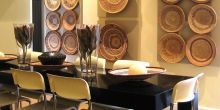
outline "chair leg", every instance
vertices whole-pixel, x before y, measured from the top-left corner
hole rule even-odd
[[[191,101],[191,108],[192,106],[191,110],[194,110],[194,101],[195,100]]]
[[[92,110],[92,103],[89,99],[88,103],[89,107],[88,110]]]
[[[15,104],[15,110],[19,110],[19,105],[20,93],[20,89],[17,85],[17,93],[16,91],[17,98],[17,102]]]
[[[170,103],[170,110],[173,110],[174,104],[172,103]]]
[[[46,93],[47,92],[43,91],[44,103],[44,110],[46,110],[47,104]]]
[[[53,93],[53,110],[56,110],[57,106],[56,108],[57,101],[55,93]]]

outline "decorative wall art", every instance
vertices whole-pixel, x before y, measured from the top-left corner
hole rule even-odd
[[[75,31],[74,29],[76,24],[80,22],[80,20],[78,20],[80,17],[81,5],[77,5],[80,4],[79,1],[80,0],[44,0],[45,7],[46,7],[43,12],[45,21],[44,28],[44,44],[45,50],[43,51],[57,51],[66,54],[73,55],[77,53],[78,47]]]
[[[60,33],[59,33],[56,31],[51,31],[49,32],[48,32],[45,38],[45,44],[48,50],[51,51],[59,51],[61,47],[61,42],[62,44],[61,40],[61,36]]]
[[[171,5],[176,4],[181,1],[183,0],[161,0],[165,3]]]
[[[215,44],[211,37],[211,33],[215,28],[217,24],[217,15],[215,11],[209,3],[213,0],[193,0],[189,1],[179,0],[162,0],[161,10],[159,16],[159,22],[160,26],[158,35],[163,37],[159,37],[160,41],[159,42],[159,46],[158,50],[161,58],[165,61],[169,63],[175,63],[180,62],[183,58],[186,53],[186,57],[191,64],[202,67],[211,64],[215,57],[216,53],[216,49]],[[189,15],[186,23],[185,15]],[[191,6],[191,8],[189,11],[187,6]],[[187,42],[185,47],[184,38]],[[186,6],[183,4],[189,4]],[[173,37],[177,35],[179,37]],[[176,33],[169,33],[174,32]],[[176,53],[181,52],[178,54]],[[176,40],[173,39],[176,38]],[[182,50],[180,51],[177,50]]]
[[[167,62],[172,63],[176,63],[181,61],[185,56],[185,42],[183,38],[179,35],[175,33],[167,33],[161,37],[159,45],[159,53],[161,57],[162,58]]]
[[[211,40],[209,35],[201,35],[197,34],[199,35],[195,35],[188,40],[186,46],[186,55],[190,63],[194,64],[192,65],[201,66],[206,66],[210,64],[214,59],[216,54],[216,50],[215,43]]]
[[[48,10],[53,11],[57,10],[60,6],[61,2],[60,0],[44,0],[44,3]]]
[[[188,15],[188,22],[190,27],[195,33],[202,34],[208,33],[212,31],[216,26],[217,22],[217,18],[215,10],[211,7],[211,6],[203,4],[200,4],[193,6]]]
[[[75,12],[71,10],[64,12],[62,19],[62,24],[64,29],[69,30],[73,30],[75,26],[75,25],[77,22],[77,16]]]
[[[57,12],[52,12],[54,11],[50,12],[47,14],[46,21],[46,23],[47,27],[51,30],[58,30],[60,26],[61,22],[59,13]]]
[[[105,11],[109,13],[118,13],[122,11],[126,6],[129,0],[99,0],[99,4],[101,8]]]
[[[128,39],[126,34],[122,28],[115,24],[107,24],[101,29],[100,42],[99,52],[101,56],[110,61],[115,61],[124,57],[127,51],[128,45]]]
[[[211,0],[192,0],[193,2],[198,3],[207,3],[213,1]]]
[[[161,28],[167,32],[176,32],[180,31],[183,27],[185,23],[185,16],[184,12],[181,7],[180,7],[176,5],[167,5],[163,7],[160,13],[159,20],[159,21]]]
[[[62,48],[66,54],[76,54],[77,50],[78,50],[78,46],[77,37],[75,33],[70,31],[67,31],[63,34],[62,39]]]

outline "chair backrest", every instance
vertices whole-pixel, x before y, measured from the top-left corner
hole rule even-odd
[[[32,51],[31,54],[31,62],[35,62],[39,61],[38,56],[39,56],[43,53],[41,52]]]
[[[182,102],[186,102],[191,101],[194,97],[194,93],[197,80],[197,77],[193,77],[195,78],[191,78],[189,79],[183,80],[177,83],[174,87],[172,95],[172,103]]]
[[[105,68],[106,60],[102,58],[98,58],[98,60],[97,57],[91,56],[91,58],[92,62],[91,60],[92,64],[95,64],[97,60],[97,66],[99,68]],[[79,57],[75,60],[74,65],[78,65],[79,67],[80,63],[80,58]]]
[[[147,67],[150,66],[149,62],[140,61],[130,60],[117,60],[113,65],[113,69],[129,68],[131,66],[137,64],[139,64]]]
[[[199,93],[199,80],[204,74],[205,73],[201,73],[195,76],[197,79],[195,90],[195,93]]]
[[[91,99],[89,86],[88,85],[86,81],[80,78],[74,78],[59,76],[48,74],[49,83],[50,83],[51,92],[55,93],[59,96],[64,97],[62,98],[73,99],[85,99],[89,100]]]
[[[15,85],[18,85],[20,88],[32,90],[45,90],[45,85],[43,77],[40,73],[31,71],[26,71],[24,70],[14,69],[12,67],[11,72],[12,70],[12,74],[14,81]]]

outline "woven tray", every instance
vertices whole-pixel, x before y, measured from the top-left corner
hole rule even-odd
[[[75,26],[75,25],[77,22],[77,16],[75,12],[71,10],[64,12],[62,19],[62,24],[64,28],[64,29],[69,30],[73,30]]]
[[[181,1],[183,0],[161,0],[165,3],[171,5],[176,4]]]
[[[110,61],[115,61],[124,57],[127,51],[128,45],[128,41],[126,33],[117,25],[115,24],[107,24],[101,29],[101,33],[100,38],[101,36],[100,43],[99,54],[105,58],[106,59]]]
[[[194,64],[192,65],[201,66],[206,66],[210,64],[214,59],[216,54],[216,48],[215,43],[211,40],[209,35],[194,35],[194,36],[190,38],[187,42],[186,47],[186,55],[190,63]]]
[[[51,30],[58,30],[60,26],[60,21],[61,23],[60,18],[60,16],[58,12],[49,12],[47,15],[46,19],[46,23],[47,27]]]
[[[109,13],[118,13],[122,11],[126,6],[128,4],[128,0],[98,0],[99,2],[100,7],[105,11]]]
[[[60,6],[61,2],[60,0],[44,0],[44,3],[48,10],[53,11],[57,10]]]
[[[195,5],[190,11],[188,17],[188,22],[190,27],[195,33],[202,34],[208,33],[212,31],[216,26],[217,22],[217,18],[215,10],[210,6],[208,5],[202,4],[198,4],[200,5]]]
[[[61,35],[56,31],[52,31],[48,32],[45,38],[45,44],[48,50],[51,51],[59,51],[61,47]]]
[[[185,56],[185,42],[183,38],[179,35],[175,33],[168,33],[164,35],[163,35],[160,40],[159,47],[159,51],[161,58],[165,60],[167,62],[172,63],[176,63],[181,61]]]
[[[66,54],[71,54],[72,55],[77,53],[78,47],[77,37],[76,34],[70,31],[67,31],[63,34],[62,39],[62,43],[63,41],[62,46],[62,48]]]
[[[176,32],[180,31],[183,27],[185,23],[185,15],[183,9],[176,5],[167,5],[163,7],[160,13],[159,20],[159,21],[161,28],[167,32]]]
[[[70,10],[74,9],[77,5],[79,1],[80,0],[61,0],[62,2],[63,7],[68,10]]]

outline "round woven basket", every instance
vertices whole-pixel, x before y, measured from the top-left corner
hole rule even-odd
[[[62,36],[62,48],[66,54],[71,54],[72,55],[77,53],[78,48],[77,37],[75,33],[70,31],[66,31]]]
[[[60,6],[61,2],[60,0],[44,0],[44,3],[48,10],[53,11],[57,10]]]
[[[63,7],[68,10],[70,10],[74,9],[77,5],[79,1],[80,0],[61,0],[62,2]]]
[[[98,0],[99,2],[100,7],[105,11],[109,13],[118,13],[122,11],[126,6],[128,4],[128,0]]]
[[[48,50],[51,51],[57,51],[57,53],[60,49],[61,47],[61,35],[56,31],[52,31],[48,32],[45,38],[45,44]]]
[[[162,59],[164,59],[166,62],[171,63],[176,63],[181,61],[185,56],[185,42],[183,38],[179,35],[175,33],[167,33],[161,37],[159,45],[159,53]]]
[[[188,18],[188,22],[190,27],[195,33],[202,34],[208,33],[212,31],[216,26],[217,22],[217,18],[215,10],[210,6],[208,5],[203,4],[199,4],[192,7],[192,8],[189,13]]]
[[[201,66],[206,66],[210,64],[214,59],[216,54],[216,50],[215,43],[211,40],[209,35],[205,34],[207,35],[201,35],[197,34],[199,35],[195,35],[188,40],[186,46],[186,55],[190,63],[194,64],[192,65]]]
[[[192,0],[193,2],[198,3],[207,3],[212,1],[210,0]]]
[[[60,16],[58,12],[54,12],[52,11],[48,13],[46,17],[46,23],[47,27],[51,30],[58,30],[60,26],[60,21],[61,23],[60,18]]]
[[[69,11],[64,12],[62,19],[62,24],[64,28],[64,29],[69,30],[73,30],[75,26],[75,25],[77,22],[77,16],[75,12],[71,10],[67,10]]]
[[[171,5],[176,4],[181,1],[183,0],[161,0],[165,3]]]
[[[176,32],[180,31],[183,27],[185,23],[185,15],[183,9],[176,5],[167,5],[163,7],[160,13],[159,20],[159,21],[161,28],[167,32]]]
[[[107,24],[101,29],[100,42],[99,54],[106,59],[110,61],[115,61],[124,57],[127,52],[128,45],[128,41],[126,33],[124,32],[122,28],[115,24]]]

